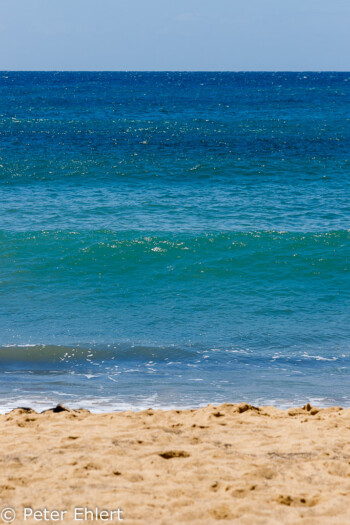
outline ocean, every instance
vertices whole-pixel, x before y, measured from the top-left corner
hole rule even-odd
[[[350,224],[350,73],[131,73],[0,72],[0,411],[5,412],[19,405],[43,410],[58,403],[100,411],[148,408],[190,407],[241,401],[285,407],[310,402],[319,406],[340,405],[350,407]]]

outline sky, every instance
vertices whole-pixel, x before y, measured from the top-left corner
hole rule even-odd
[[[27,70],[192,71],[350,71],[350,0],[0,0],[0,70]]]

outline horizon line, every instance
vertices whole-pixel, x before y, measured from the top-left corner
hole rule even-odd
[[[186,70],[188,69],[180,70],[160,70],[134,69],[113,70],[85,69],[80,70],[78,69],[37,69],[0,69],[0,73],[344,73],[349,74],[350,70],[255,70],[251,69],[243,70]]]

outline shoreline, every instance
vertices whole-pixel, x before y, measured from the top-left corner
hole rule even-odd
[[[17,523],[39,523],[30,516],[24,521],[23,509],[67,511],[60,522],[75,523],[72,513],[76,507],[94,510],[94,523],[106,522],[100,512],[121,509],[124,523],[137,524],[202,523],[272,524],[276,523],[341,524],[350,522],[349,498],[350,494],[350,410],[337,407],[319,409],[306,404],[303,408],[278,409],[273,407],[255,407],[241,402],[188,410],[157,410],[131,411],[96,414],[85,410],[70,410],[61,406],[39,413],[27,408],[19,408],[0,416],[0,499],[2,507],[9,506],[17,511]],[[112,522],[118,523],[115,513]]]
[[[68,410],[75,411],[84,410],[94,415],[121,414],[126,412],[137,413],[144,412],[150,409],[163,412],[179,411],[184,412],[195,411],[204,409],[209,406],[236,406],[244,404],[258,408],[273,408],[286,412],[309,405],[315,407],[319,410],[338,408],[345,410],[350,409],[350,404],[346,401],[337,403],[335,399],[321,399],[318,397],[305,396],[305,398],[279,401],[278,399],[249,399],[242,402],[239,400],[226,401],[224,400],[204,401],[197,404],[184,404],[180,403],[160,404],[144,402],[139,404],[135,403],[97,404],[85,399],[78,401],[69,399],[65,400],[61,398],[41,402],[37,400],[30,400],[26,401],[22,399],[17,401],[0,405],[0,417],[8,415],[12,411],[21,409],[30,410],[38,414],[54,410],[56,407],[61,406]]]

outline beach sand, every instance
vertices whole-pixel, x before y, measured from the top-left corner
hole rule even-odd
[[[46,523],[84,523],[74,519],[82,517],[81,511],[74,517],[74,507],[113,511],[120,508],[119,517],[129,524],[210,524],[214,523],[261,524],[350,524],[350,409],[332,408],[318,410],[309,406],[297,409],[281,410],[271,407],[255,408],[245,404],[237,405],[224,404],[194,410],[170,411],[153,410],[103,414],[92,414],[84,410],[52,410],[40,414],[27,409],[17,409],[0,417],[0,507],[12,506],[18,514],[14,523],[40,523],[32,518],[24,520],[23,508],[68,511],[58,520],[40,520]],[[95,523],[118,523],[118,515],[114,513],[111,520],[96,519]]]

